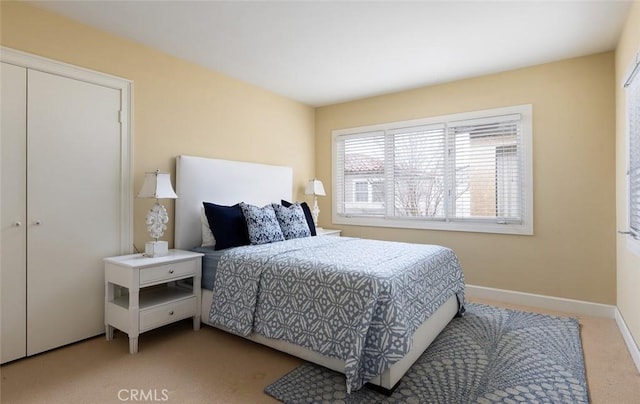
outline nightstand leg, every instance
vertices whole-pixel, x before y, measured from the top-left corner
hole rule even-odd
[[[111,326],[107,324],[106,326],[105,324],[105,329],[106,339],[107,341],[111,341],[113,338],[114,331],[114,327]]]
[[[200,330],[201,318],[201,270],[199,269],[193,279],[194,280],[193,285],[193,293],[196,297],[196,311],[195,315],[193,319],[193,326],[194,330]],[[201,268],[201,259],[200,256],[197,260],[198,268]]]
[[[115,289],[113,284],[105,280],[105,332],[107,341],[111,341],[113,338],[113,331],[114,333],[113,327],[109,325],[108,321],[110,321],[108,314],[108,306],[110,302],[114,300],[115,293]]]
[[[134,354],[138,352],[138,337],[130,337],[129,340],[129,344],[130,354]]]
[[[129,338],[129,345],[130,353],[134,354],[138,352],[139,320],[139,292],[140,290],[139,271],[134,271],[132,284],[129,289],[129,319],[130,321],[128,334]]]

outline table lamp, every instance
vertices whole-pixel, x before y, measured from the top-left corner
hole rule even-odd
[[[163,234],[169,219],[166,209],[157,201],[160,199],[176,199],[178,198],[171,185],[169,173],[161,173],[158,169],[155,172],[145,173],[145,180],[137,198],[155,198],[156,202],[148,212],[146,216],[146,225],[150,235],[156,241],[150,241],[145,244],[145,255],[149,257],[159,257],[168,255],[168,241],[158,240]]]
[[[325,196],[326,194],[323,185],[321,181],[316,179],[311,179],[308,183],[305,192],[306,195],[314,195],[314,204],[312,212],[314,223],[317,228],[318,225],[318,217],[320,211],[317,202],[317,196]]]

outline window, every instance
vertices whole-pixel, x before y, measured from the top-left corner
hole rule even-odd
[[[531,105],[519,106],[333,131],[333,164],[334,168],[333,221],[338,224],[416,228],[522,234],[532,234]]]
[[[370,201],[369,194],[369,183],[366,181],[356,181],[355,184],[355,202],[368,202]]]
[[[627,173],[628,177],[628,231],[629,235],[628,240],[628,245],[630,249],[640,255],[640,72],[640,52],[635,61],[631,67],[630,72],[624,84],[626,90],[628,145],[628,169]]]

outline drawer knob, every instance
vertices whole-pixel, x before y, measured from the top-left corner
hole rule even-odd
[[[170,317],[171,316],[175,313],[174,312],[173,310],[169,312]]]
[[[169,272],[169,274],[173,274],[174,273],[174,269],[170,269]]]

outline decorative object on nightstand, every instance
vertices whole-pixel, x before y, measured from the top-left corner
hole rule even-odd
[[[162,236],[167,227],[166,225],[169,219],[166,209],[157,201],[160,199],[177,199],[178,197],[172,187],[170,180],[170,174],[166,173],[161,173],[158,169],[155,172],[145,173],[145,180],[137,198],[155,198],[156,202],[146,215],[146,219],[147,229],[150,235],[156,241],[150,241],[145,244],[145,254],[149,257],[157,257],[166,256],[168,252],[168,242],[159,240]]]
[[[306,195],[314,195],[314,205],[312,210],[312,214],[315,226],[318,227],[318,217],[320,211],[317,202],[317,196],[324,196],[326,195],[323,184],[320,180],[315,179],[311,179],[308,183],[305,192]]]

